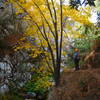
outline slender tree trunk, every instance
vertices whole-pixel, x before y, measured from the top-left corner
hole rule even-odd
[[[60,84],[60,62],[57,66],[55,72],[54,70],[54,75],[55,85],[57,88]]]
[[[60,18],[61,22],[60,25],[61,23],[61,30],[60,43],[58,43],[58,32],[56,35],[56,40],[57,38],[56,43],[56,68],[54,72],[55,84],[57,88],[60,84],[60,75],[61,61],[62,50],[62,46],[63,32],[63,24],[62,26],[63,21],[61,20],[63,20],[62,11],[62,0],[60,0],[60,5],[61,15],[60,13],[61,19]],[[54,31],[56,32],[58,30]],[[56,29],[56,27],[54,28]],[[60,44],[60,45],[59,46],[59,44]]]

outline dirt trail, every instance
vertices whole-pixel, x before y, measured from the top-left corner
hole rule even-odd
[[[73,70],[65,71],[66,72],[62,73],[61,78],[61,83],[59,87],[57,88],[53,88],[53,90],[50,94],[49,96],[49,100],[100,100],[100,69],[94,69],[90,70],[86,70],[74,71]]]

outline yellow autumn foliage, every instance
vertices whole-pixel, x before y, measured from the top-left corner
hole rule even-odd
[[[27,13],[27,14],[23,19],[24,21],[28,21],[28,26],[25,33],[25,38],[30,37],[34,39],[35,39],[36,45],[37,46],[33,46],[33,44],[26,39],[25,43],[21,42],[18,44],[20,44],[16,49],[16,50],[25,48],[24,49],[30,50],[33,52],[29,55],[32,56],[34,58],[36,57],[43,52],[49,53],[47,55],[51,54],[50,53],[49,50],[46,50],[44,52],[42,46],[44,49],[48,48],[48,42],[49,42],[53,51],[53,54],[55,54],[56,47],[55,46],[55,38],[56,32],[57,30],[58,35],[58,39],[60,39],[61,34],[60,30],[61,24],[61,16],[60,7],[58,3],[54,0],[54,4],[56,12],[56,14],[53,8],[53,6],[51,0],[47,0],[49,1],[48,4],[49,3],[52,15],[51,15],[48,7],[47,4],[46,0],[11,0],[10,3],[11,1],[14,5],[17,11],[17,14],[22,13]],[[91,9],[88,7],[84,8],[80,8],[80,10],[73,9],[69,6],[67,5],[63,5],[62,10],[63,8],[63,22],[64,24],[63,29],[68,31],[64,32],[63,33],[64,38],[70,37],[71,38],[81,38],[84,36],[79,32],[81,31],[76,31],[77,28],[79,28],[79,26],[75,26],[74,24],[78,23],[79,24],[88,25],[86,26],[91,26],[92,23],[89,20],[89,15],[91,15]],[[56,22],[57,24],[57,29],[56,31],[55,24]],[[64,19],[68,18],[67,19],[67,20]],[[56,19],[55,17],[56,15]],[[43,28],[44,26],[44,30]],[[73,23],[73,26],[72,24]],[[42,33],[44,34],[41,34]]]

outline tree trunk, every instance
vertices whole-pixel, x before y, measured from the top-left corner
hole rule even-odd
[[[54,75],[55,85],[57,88],[60,84],[60,63],[58,61],[58,63],[55,70],[54,71]]]

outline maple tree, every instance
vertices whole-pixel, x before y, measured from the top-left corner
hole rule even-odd
[[[63,0],[59,0],[59,2],[56,2],[56,0],[13,0],[9,1],[12,2],[16,8],[17,12],[16,14],[26,14],[23,18],[28,24],[28,26],[24,35],[26,36],[24,37],[23,37],[19,43],[20,47],[19,45],[16,49],[25,49],[30,50],[32,51],[31,56],[34,58],[38,56],[39,54],[44,53],[45,55],[45,61],[48,65],[48,66],[51,70],[54,76],[54,81],[55,79],[56,86],[58,86],[60,82],[60,76],[61,58],[62,54],[63,40],[64,36],[69,37],[67,36],[71,34],[69,33],[77,33],[77,31],[74,31],[72,27],[73,27],[73,25],[67,24],[67,21],[77,22],[88,26],[91,26],[91,22],[88,20],[89,16],[88,17],[89,13],[87,10],[80,9],[80,11],[79,11],[75,9],[71,9],[71,7],[63,4]],[[72,30],[68,33],[63,31],[67,29]],[[32,41],[35,41],[36,43],[34,46]],[[27,39],[29,37],[32,39]],[[79,35],[81,35],[80,33]]]

